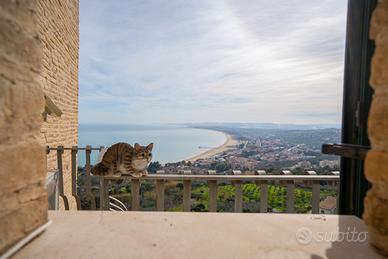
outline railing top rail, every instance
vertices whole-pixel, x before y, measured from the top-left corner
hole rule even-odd
[[[64,146],[53,147],[47,146],[47,150],[52,151],[61,149],[64,150],[73,150],[74,148],[78,150],[86,150],[89,148],[87,147],[80,147],[76,146],[72,147],[62,147]],[[102,148],[100,147],[92,147],[90,146],[89,150],[99,150]]]
[[[140,180],[164,180],[177,181],[190,180],[194,181],[203,180],[214,180],[237,181],[262,181],[285,180],[292,180],[301,181],[305,180],[322,181],[338,181],[341,177],[338,175],[191,175],[169,174],[163,174],[165,175],[157,174],[150,174],[150,175],[140,178]],[[128,175],[124,175],[119,177],[115,176],[106,176],[105,179],[107,180],[130,179],[139,179]]]

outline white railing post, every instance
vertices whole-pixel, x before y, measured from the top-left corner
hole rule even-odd
[[[283,185],[284,185],[285,183],[287,192],[286,203],[286,212],[289,213],[294,213],[295,210],[294,209],[295,193],[294,195],[295,184],[294,179],[289,179],[291,180],[281,181],[280,180],[280,184]],[[288,176],[293,176],[292,172],[289,170],[284,170],[280,173],[283,175]]]
[[[242,212],[243,207],[243,203],[242,199],[243,197],[242,182],[240,181],[234,181],[235,191],[235,208],[234,212]]]
[[[256,181],[256,185],[260,188],[260,213],[267,213],[268,211],[268,181],[262,180],[264,181]],[[255,174],[258,175],[267,175],[266,171],[264,170],[257,170]]]
[[[95,198],[91,191],[91,167],[90,158],[92,150],[92,148],[89,144],[85,149],[86,163],[85,167],[86,171],[86,192],[88,197],[90,201],[90,205],[92,210],[96,210],[96,205]]]
[[[105,210],[104,201],[104,196],[105,186],[104,177],[102,176],[99,177],[100,186],[99,190],[100,200],[99,202],[100,206],[100,210]]]
[[[319,210],[320,196],[320,186],[319,182],[315,181],[313,181],[312,186],[312,213],[315,214],[319,214]]]
[[[157,201],[156,199],[157,207],[157,211],[164,211],[164,205],[165,193],[165,189],[164,180],[156,180],[156,193]]]
[[[108,181],[110,181],[104,178],[106,177],[101,176],[99,177],[100,181],[100,210],[109,210],[109,205],[108,207],[109,201],[109,186]]]
[[[209,204],[208,209],[213,212],[217,210],[217,194],[218,182],[223,181],[229,181],[234,185],[235,191],[235,199],[234,208],[235,212],[239,212],[243,211],[243,182],[247,181],[254,182],[260,186],[261,197],[260,202],[260,212],[265,213],[268,209],[268,186],[270,182],[277,181],[283,183],[286,187],[287,192],[286,205],[286,211],[292,214],[295,210],[295,182],[302,182],[309,181],[314,182],[313,191],[313,204],[312,202],[313,211],[316,212],[319,205],[319,181],[339,181],[339,175],[266,175],[262,174],[252,175],[215,175],[209,174],[205,175],[169,174],[150,174],[140,179],[144,180],[153,180],[158,182],[156,188],[157,194],[157,209],[162,211],[162,200],[163,194],[159,193],[162,187],[161,181],[183,181],[183,211],[191,211],[191,197],[192,181],[207,181],[209,188]],[[138,210],[140,197],[139,198],[140,184],[139,179],[128,176],[123,176],[119,177],[105,177],[106,180],[116,181],[120,179],[132,179],[132,198],[133,206],[132,210]]]
[[[132,179],[131,184],[131,190],[132,202],[131,207],[132,211],[138,211],[140,207],[140,183],[139,179]]]
[[[256,181],[256,185],[260,188],[260,213],[267,213],[268,211],[268,182],[263,180],[264,181]]]
[[[81,210],[81,202],[79,197],[77,193],[77,176],[78,172],[77,159],[78,147],[76,146],[72,146],[71,151],[71,175],[72,191],[72,195],[74,198],[76,202],[77,210]]]
[[[183,183],[183,210],[186,212],[190,212],[191,210],[191,181],[189,180],[184,180]]]
[[[287,184],[287,197],[286,212],[289,213],[293,213],[295,212],[294,207],[295,195],[294,193],[295,185],[294,181],[288,181]]]
[[[209,191],[209,212],[216,212],[217,210],[217,181],[215,180],[210,180],[208,181]]]
[[[59,194],[62,199],[64,203],[65,210],[69,210],[69,204],[68,199],[64,192],[64,188],[63,169],[63,159],[64,147],[62,146],[58,146],[57,149],[57,163],[59,174]]]

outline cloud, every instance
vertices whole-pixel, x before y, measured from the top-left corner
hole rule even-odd
[[[237,1],[203,0],[192,2],[175,0],[167,1],[86,1],[81,1],[80,14],[80,122],[91,122],[124,120],[133,123],[222,121],[231,122],[336,123],[340,122],[345,34],[346,1],[327,0],[323,1],[293,0],[261,1],[241,0]]]

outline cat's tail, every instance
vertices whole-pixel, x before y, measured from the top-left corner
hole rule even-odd
[[[100,176],[104,176],[108,174],[108,168],[103,165],[103,162],[102,164],[101,162],[96,165],[92,167],[91,172],[94,175]]]

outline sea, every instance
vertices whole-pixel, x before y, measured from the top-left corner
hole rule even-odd
[[[223,132],[197,128],[191,128],[187,126],[167,124],[159,125],[117,125],[95,124],[79,124],[79,147],[84,147],[88,145],[95,147],[103,146],[107,147],[119,142],[126,142],[131,144],[138,143],[141,145],[146,145],[152,142],[154,144],[152,161],[157,161],[163,164],[181,161],[187,159],[221,145],[227,140],[226,136]],[[79,166],[85,166],[85,152],[79,151],[78,158],[78,162]],[[98,157],[98,151],[93,151],[91,155],[91,163],[94,164]]]

